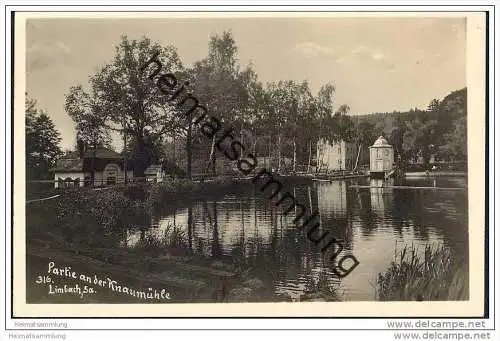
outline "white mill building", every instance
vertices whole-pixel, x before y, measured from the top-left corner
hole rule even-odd
[[[380,136],[369,149],[370,149],[370,176],[378,178],[385,178],[394,168],[394,152],[393,148],[387,141],[383,136]]]

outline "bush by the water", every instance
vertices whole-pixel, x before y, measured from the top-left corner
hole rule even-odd
[[[163,203],[168,203],[173,200],[196,199],[198,196],[217,193],[224,193],[224,190],[230,187],[235,187],[244,183],[242,180],[234,180],[230,178],[220,177],[208,180],[195,182],[187,179],[173,179],[165,182],[152,184],[149,190],[149,200],[155,205],[160,205]]]
[[[191,200],[205,194],[224,193],[223,189],[236,185],[232,179],[217,178],[212,180],[203,182],[196,182],[186,179],[176,179],[159,183],[152,183],[132,184],[103,189],[85,188],[80,188],[62,192],[60,197],[46,201],[29,203],[26,207],[28,244],[32,239],[44,239],[49,235],[56,236],[67,243],[77,243],[83,246],[108,247],[115,247],[127,240],[127,232],[136,230],[145,231],[150,227],[154,209],[179,200]],[[175,244],[173,240],[161,240],[161,246]],[[156,239],[149,244],[158,244]]]
[[[178,226],[176,226],[169,224],[164,227],[161,234],[157,234],[151,233],[151,229],[147,231],[143,230],[140,232],[144,234],[135,245],[131,248],[136,251],[148,253],[155,257],[159,256],[167,250],[188,250],[188,241],[184,231]]]
[[[405,246],[395,258],[390,267],[385,273],[379,273],[377,281],[377,295],[379,300],[386,301],[405,301],[460,300],[467,300],[469,295],[468,278],[468,269],[465,261],[457,259],[450,248],[442,246],[436,249],[428,245],[424,249],[423,257],[419,255],[418,250],[413,246]]]
[[[145,228],[149,225],[151,217],[151,205],[149,201],[135,200],[127,196],[123,189],[113,188],[99,191],[83,189],[79,191],[69,192],[53,200],[27,206],[27,230],[29,235],[33,236],[49,232],[60,236],[69,242],[80,242],[93,245],[104,245],[108,242],[107,237],[115,239],[117,234],[112,232],[118,230],[123,230],[137,228]]]

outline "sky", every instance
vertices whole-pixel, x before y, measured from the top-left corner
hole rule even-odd
[[[210,36],[230,29],[237,44],[240,65],[251,63],[263,83],[282,80],[308,80],[314,93],[325,83],[332,83],[336,86],[335,105],[349,104],[353,115],[426,107],[433,98],[441,99],[450,92],[466,86],[466,18],[409,18],[382,17],[372,18],[188,18],[106,19],[72,18],[28,19],[26,29],[26,91],[53,120],[62,137],[61,148],[73,150],[75,143],[74,123],[64,109],[65,96],[73,85],[88,85],[88,78],[113,59],[115,47],[124,33],[131,39],[140,39],[143,35],[163,45],[175,45],[184,65],[189,66],[207,55]]]

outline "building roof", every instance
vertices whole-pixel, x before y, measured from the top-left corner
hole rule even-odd
[[[80,158],[77,152],[68,153],[66,156],[56,161],[56,166],[50,170],[52,171],[59,172],[82,172],[84,168],[87,168],[88,166],[83,167],[90,161],[88,160],[94,158],[101,159],[121,159],[122,157],[119,153],[107,148],[98,148],[95,150],[90,150],[84,153],[84,158]],[[94,170],[103,170],[99,168],[104,168],[104,166],[97,165],[98,166],[94,166]]]
[[[383,136],[379,136],[379,137],[370,148],[375,147],[392,147],[388,142]]]
[[[144,172],[145,175],[156,175],[160,170],[161,172],[162,166],[157,164],[153,164],[149,166]]]
[[[82,172],[83,170],[83,159],[69,158],[65,158],[57,160],[56,165],[52,170],[51,168],[52,171],[61,172]]]
[[[93,157],[105,159],[119,159],[123,157],[118,153],[110,149],[106,148],[98,148],[94,150],[85,151],[84,158],[91,158]]]

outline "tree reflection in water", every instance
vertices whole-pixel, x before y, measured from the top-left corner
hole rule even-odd
[[[336,181],[297,185],[289,188],[297,199],[307,207],[308,215],[318,209],[322,230],[331,230],[354,255],[361,254],[365,265],[356,269],[348,276],[350,285],[354,285],[356,290],[345,290],[349,299],[373,297],[372,287],[365,278],[375,278],[375,273],[364,274],[363,272],[387,269],[391,262],[395,245],[407,243],[435,243],[449,245],[462,253],[467,250],[467,192],[462,193],[430,190],[424,191],[387,188],[387,182],[351,181]],[[195,202],[186,208],[178,207],[174,213],[160,213],[155,219],[180,222],[179,226],[185,225],[187,240],[186,246],[195,254],[214,259],[224,259],[252,269],[252,274],[264,282],[268,290],[297,297],[308,290],[312,283],[323,283],[325,278],[329,280],[329,285],[338,289],[341,283],[331,271],[331,265],[306,237],[304,232],[298,230],[292,223],[293,213],[284,217],[282,208],[274,205],[258,190],[239,190],[214,200],[206,199]],[[351,188],[350,184],[373,184],[375,188]],[[408,180],[405,185],[414,186],[423,185],[418,181]],[[438,181],[437,186],[446,186]]]

